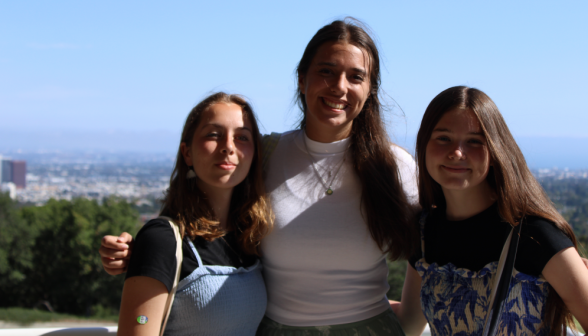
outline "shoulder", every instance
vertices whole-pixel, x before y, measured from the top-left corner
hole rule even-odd
[[[166,219],[162,218],[156,218],[147,222],[139,231],[136,236],[135,243],[140,242],[138,241],[144,242],[145,241],[156,244],[162,240],[168,241],[170,239],[175,241],[175,237],[174,232],[169,223]]]
[[[547,249],[555,253],[559,252],[562,249],[572,246],[573,244],[570,238],[552,222],[546,219],[539,217],[531,216],[526,218],[521,229],[521,236],[530,240],[530,244],[539,245],[543,249]]]
[[[391,144],[390,148],[393,153],[394,154],[397,161],[398,162],[405,165],[415,166],[415,161],[412,155],[405,149],[395,144]]]

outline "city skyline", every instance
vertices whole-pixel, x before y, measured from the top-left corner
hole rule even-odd
[[[449,86],[468,85],[482,89],[497,103],[512,131],[530,159],[539,152],[554,158],[548,166],[588,166],[574,161],[588,156],[588,132],[584,131],[588,116],[583,98],[588,89],[588,67],[585,61],[588,57],[588,21],[584,19],[588,2],[570,1],[562,4],[543,1],[514,3],[506,1],[487,3],[462,1],[411,3],[376,1],[361,7],[351,1],[339,1],[280,3],[264,1],[253,3],[225,2],[221,4],[182,1],[171,4],[148,4],[136,1],[89,3],[62,1],[3,2],[0,6],[0,30],[5,32],[0,48],[0,151],[33,150],[124,150],[174,153],[185,116],[195,103],[212,91],[221,90],[243,94],[250,98],[265,132],[289,130],[295,125],[298,113],[292,102],[295,89],[294,69],[307,43],[317,29],[335,19],[351,15],[369,25],[377,37],[382,55],[382,86],[391,110],[388,129],[392,140],[410,149],[424,110],[433,96]],[[560,152],[570,152],[562,160]]]

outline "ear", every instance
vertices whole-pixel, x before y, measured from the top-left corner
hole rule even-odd
[[[298,86],[300,93],[305,94],[305,79],[304,75],[298,75]]]
[[[180,146],[180,150],[185,161],[186,165],[190,167],[193,166],[191,154],[190,147],[187,146],[185,142],[182,142]]]

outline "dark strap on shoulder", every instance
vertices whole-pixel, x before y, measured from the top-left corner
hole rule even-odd
[[[522,223],[522,219],[519,224],[512,229],[505,245],[508,244],[508,249],[506,259],[501,255],[501,259],[496,272],[496,280],[498,284],[493,290],[484,328],[482,336],[493,336],[497,334],[498,328],[503,310],[505,301],[508,293],[514,267]],[[494,296],[494,300],[492,300],[492,296]]]

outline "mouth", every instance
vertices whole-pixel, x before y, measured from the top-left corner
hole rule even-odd
[[[322,100],[324,104],[333,109],[340,110],[344,110],[347,106],[347,104],[345,103],[339,102],[335,102],[327,99],[323,97]]]
[[[229,162],[222,162],[218,164],[215,165],[219,168],[223,170],[233,170],[235,169],[237,165],[233,163]]]
[[[449,172],[456,173],[465,173],[469,171],[471,169],[463,167],[458,167],[442,166],[443,169]]]

